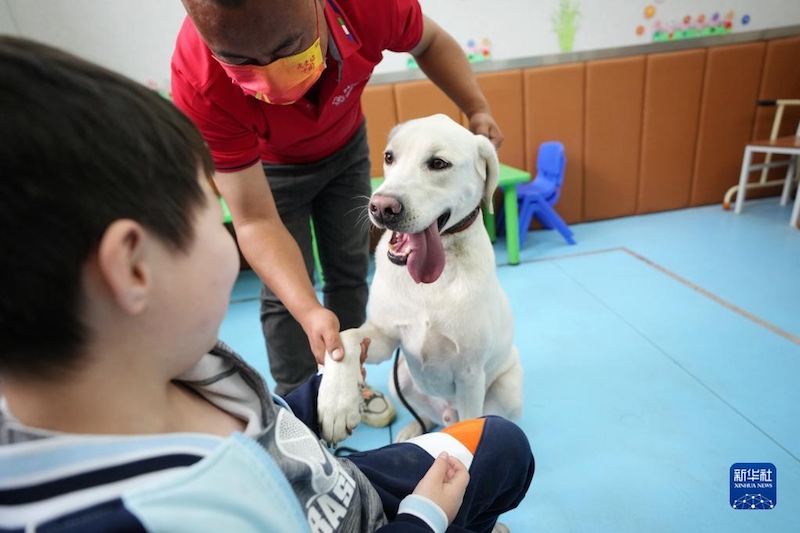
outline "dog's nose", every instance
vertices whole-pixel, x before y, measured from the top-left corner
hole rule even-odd
[[[369,202],[369,210],[371,215],[375,221],[385,225],[397,219],[403,209],[402,203],[396,198],[390,196],[378,195],[374,195]]]

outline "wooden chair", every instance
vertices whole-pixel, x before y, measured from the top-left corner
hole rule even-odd
[[[791,106],[800,106],[800,100],[774,100],[770,101],[759,101],[757,105],[773,105],[777,107],[769,139],[754,141],[746,145],[741,170],[739,184],[728,190],[725,196],[723,204],[725,209],[729,209],[731,197],[736,193],[735,214],[741,213],[746,195],[747,190],[782,185],[781,205],[786,205],[788,201],[792,183],[797,180],[798,168],[798,156],[800,156],[800,121],[794,135],[778,137],[785,108]],[[769,169],[786,166],[787,170],[785,178],[781,180],[767,180]],[[800,208],[800,192],[797,193],[790,223],[793,227],[797,225]],[[765,153],[765,162],[757,164],[751,164],[753,153]],[[748,183],[749,173],[756,170],[761,170],[761,175],[758,182]],[[789,155],[788,159],[780,161],[772,161],[772,154],[780,154]]]

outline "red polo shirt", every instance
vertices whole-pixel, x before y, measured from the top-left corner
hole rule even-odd
[[[313,162],[330,155],[343,146],[359,128],[363,119],[360,97],[375,67],[382,59],[382,50],[405,52],[415,48],[421,37],[423,23],[421,9],[416,0],[327,0],[324,9],[330,35],[335,42],[342,60],[341,66],[332,58],[329,45],[326,68],[321,77],[318,106],[303,98],[288,106],[268,104],[246,94],[230,80],[199,35],[190,19],[186,18],[179,34],[172,60],[172,90],[175,104],[189,116],[201,131],[210,147],[218,170],[231,172],[249,167],[260,160],[288,164]]]

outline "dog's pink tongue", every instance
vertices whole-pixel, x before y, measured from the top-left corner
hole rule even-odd
[[[431,283],[437,280],[443,271],[445,264],[444,249],[438,231],[438,224],[436,220],[423,232],[408,235],[410,252],[407,262],[408,271],[416,283]]]

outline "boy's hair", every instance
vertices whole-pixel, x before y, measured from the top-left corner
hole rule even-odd
[[[215,169],[208,148],[190,120],[162,96],[120,75],[53,48],[24,39],[0,36],[0,245],[0,373],[52,378],[77,366],[77,355],[87,340],[87,327],[82,321],[82,270],[109,225],[118,219],[134,219],[178,251],[186,251],[193,240],[192,223],[198,209],[206,200],[198,179],[198,168],[210,177]]]
[[[238,8],[243,7],[248,0],[212,0],[212,3],[222,7],[229,8]],[[184,4],[187,8],[195,4],[199,3],[198,0],[182,0]],[[202,0],[199,1],[202,2]]]

